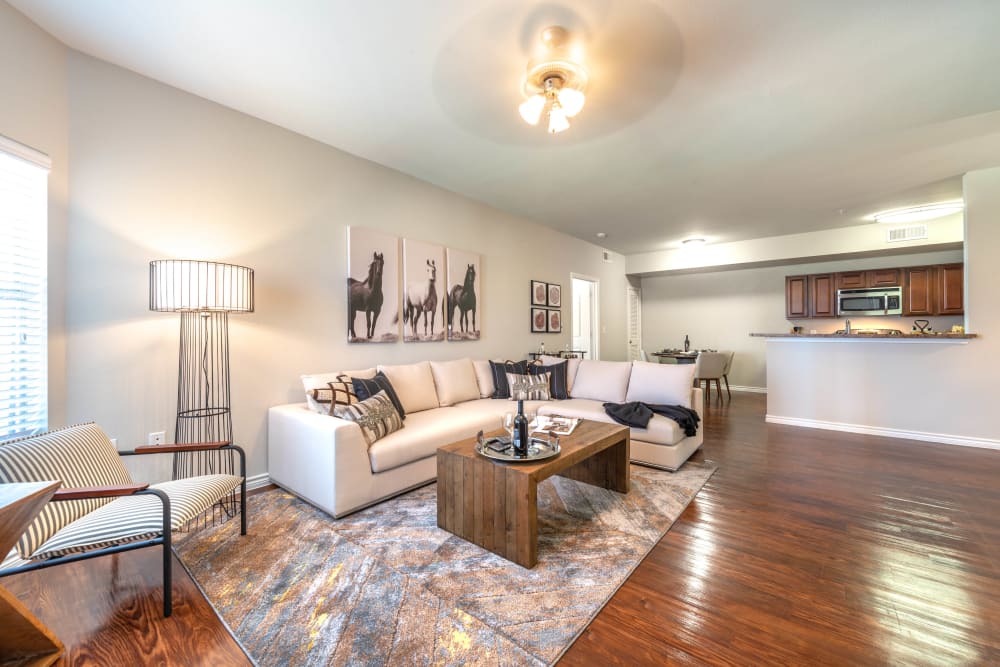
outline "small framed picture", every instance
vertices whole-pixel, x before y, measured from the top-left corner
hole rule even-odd
[[[547,303],[547,284],[544,282],[531,280],[531,306],[545,306]]]
[[[548,310],[547,327],[547,333],[561,333],[561,310]]]
[[[557,284],[551,284],[547,284],[547,300],[546,305],[549,307],[561,308],[561,285]]]
[[[547,332],[547,315],[548,311],[543,308],[531,308],[531,333],[543,333]]]

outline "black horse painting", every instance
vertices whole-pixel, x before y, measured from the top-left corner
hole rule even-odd
[[[374,252],[373,260],[369,266],[367,278],[363,281],[348,277],[349,305],[349,335],[352,340],[358,338],[355,332],[355,322],[357,314],[362,311],[365,315],[366,323],[365,338],[369,340],[373,339],[377,321],[382,309],[383,301],[382,281],[384,264],[384,257],[382,253]]]
[[[454,330],[454,318],[455,310],[459,309],[459,328],[463,334],[476,332],[476,322],[477,298],[474,285],[476,273],[474,264],[468,264],[465,275],[463,285],[455,284],[448,295],[448,324],[450,330]],[[471,328],[469,328],[469,315],[471,311]]]

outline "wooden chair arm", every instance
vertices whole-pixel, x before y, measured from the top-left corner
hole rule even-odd
[[[222,448],[231,444],[231,441],[216,441],[218,442],[169,444],[157,445],[144,445],[136,446],[133,451],[134,454],[147,454],[213,450]]]
[[[82,499],[115,497],[132,495],[149,487],[147,482],[142,484],[134,484],[115,486],[64,488],[55,491],[51,499],[53,501],[60,501]]]

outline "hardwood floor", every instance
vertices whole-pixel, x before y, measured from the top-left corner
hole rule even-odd
[[[707,405],[705,446],[697,456],[719,462],[720,468],[691,505],[569,651],[559,665],[622,664],[1000,664],[1000,452],[764,424],[765,396],[734,393],[732,403]],[[4,578],[4,584],[66,642],[70,664],[245,665],[246,659],[178,563],[175,569],[175,611],[171,619],[161,619],[157,548]]]

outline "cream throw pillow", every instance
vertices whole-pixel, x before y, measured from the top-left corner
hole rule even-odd
[[[626,399],[629,402],[638,401],[650,404],[679,405],[691,409],[692,386],[694,382],[695,364],[663,364],[637,361],[633,363]]]
[[[480,389],[472,359],[465,358],[452,361],[429,361],[437,393],[438,402],[441,407],[449,406],[462,402],[480,399]]]
[[[581,398],[609,402],[620,403],[625,401],[632,366],[630,362],[620,362],[581,360],[570,394],[572,398]]]
[[[419,363],[403,365],[378,366],[378,370],[382,371],[387,376],[395,391],[406,414],[440,407],[434,379],[429,362],[424,361]]]

